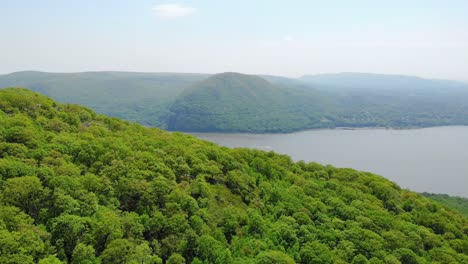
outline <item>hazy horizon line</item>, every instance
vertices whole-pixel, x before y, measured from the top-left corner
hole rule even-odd
[[[338,74],[362,74],[377,75],[409,77],[415,77],[423,79],[434,80],[450,80],[455,81],[468,82],[468,79],[448,78],[432,77],[417,75],[401,73],[370,72],[358,71],[344,71],[328,72],[310,73],[306,73],[299,75],[282,75],[267,73],[253,73],[238,71],[229,71],[209,72],[169,71],[148,71],[126,70],[91,70],[69,71],[58,71],[36,70],[29,69],[27,70],[20,70],[0,73],[0,76],[3,76],[17,73],[28,72],[46,73],[59,74],[68,74],[91,73],[112,73],[110,72],[119,73],[134,73],[157,74],[185,74],[212,75],[224,73],[238,73],[247,75],[266,76],[280,77],[284,78],[293,79],[299,79],[305,76],[331,75]]]

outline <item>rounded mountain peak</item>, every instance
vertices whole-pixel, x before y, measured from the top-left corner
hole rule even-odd
[[[230,87],[234,88],[235,87],[239,88],[242,87],[246,88],[247,87],[251,89],[259,89],[267,87],[271,89],[275,87],[271,83],[259,76],[255,75],[244,74],[235,72],[226,72],[215,74],[200,82],[193,86],[198,87],[214,86],[219,88],[222,87]]]

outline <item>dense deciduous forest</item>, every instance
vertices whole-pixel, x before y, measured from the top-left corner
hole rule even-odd
[[[201,74],[149,73],[104,72],[64,73],[19,72],[0,76],[0,87],[16,86],[26,87],[40,92],[62,102],[82,104],[90,107],[98,112],[136,122],[144,125],[177,131],[204,132],[288,132],[316,128],[353,127],[380,127],[403,128],[449,125],[468,125],[468,85],[454,81],[432,80],[408,76],[351,73],[305,76],[299,79],[292,79],[275,76],[257,76],[235,73],[226,73],[211,75]]]
[[[294,162],[288,156],[256,150],[224,148],[181,133],[171,133],[100,115],[89,109],[75,105],[58,103],[40,94],[25,89],[14,88],[0,90],[0,263],[301,263],[468,263],[468,218],[419,194],[399,188],[396,184],[374,174],[325,166],[316,163]]]

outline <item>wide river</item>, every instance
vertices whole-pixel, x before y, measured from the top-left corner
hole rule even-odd
[[[229,147],[246,147],[278,152],[289,155],[295,160],[314,161],[324,164],[330,164],[336,167],[347,167],[379,174],[397,183],[402,187],[419,192],[443,193],[453,195],[468,197],[468,127],[457,126],[399,130],[385,129],[365,129],[351,130],[335,129],[313,130],[284,134],[231,134],[209,133],[192,133],[197,137]]]

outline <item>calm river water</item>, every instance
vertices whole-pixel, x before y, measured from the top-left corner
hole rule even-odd
[[[295,160],[314,161],[324,164],[330,164],[337,167],[347,167],[379,174],[397,183],[402,187],[421,192],[442,193],[468,197],[468,127],[450,126],[419,129],[394,130],[388,129],[369,129],[347,130],[338,129],[324,130],[314,130],[285,134],[231,134],[209,133],[192,133],[197,137],[229,147],[245,147],[261,149],[290,155]]]

